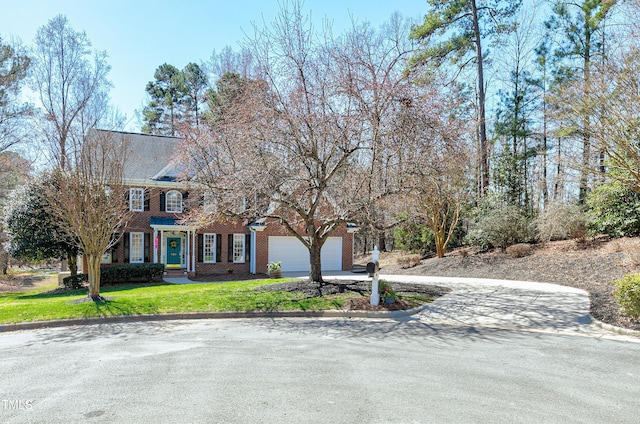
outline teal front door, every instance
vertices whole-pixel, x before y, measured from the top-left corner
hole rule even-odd
[[[181,263],[181,259],[180,255],[181,249],[181,238],[167,238],[167,267],[180,267]]]

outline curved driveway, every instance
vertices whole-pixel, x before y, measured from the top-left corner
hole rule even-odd
[[[580,291],[554,285],[446,278],[430,280],[455,289],[414,316],[395,319],[313,319],[303,318],[208,320],[111,323],[0,334],[0,422],[275,422],[509,422],[638,422],[640,390],[640,344],[638,338],[618,336],[588,325],[588,295]],[[426,277],[385,277],[391,280],[427,281]]]

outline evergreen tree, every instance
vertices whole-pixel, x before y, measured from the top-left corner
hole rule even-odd
[[[413,59],[413,66],[425,65],[440,66],[447,60],[461,69],[471,63],[475,63],[477,79],[477,120],[479,143],[479,169],[478,192],[483,193],[487,190],[489,183],[488,149],[486,125],[484,63],[483,43],[499,33],[507,31],[513,27],[509,21],[519,7],[521,1],[486,0],[462,0],[458,1],[438,0],[427,0],[430,8],[422,24],[413,28],[411,38],[423,41],[423,46]]]

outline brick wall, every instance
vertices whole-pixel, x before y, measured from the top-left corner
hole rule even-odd
[[[198,262],[197,257],[199,240],[196,236],[192,254],[196,255],[196,273],[201,275],[226,273],[230,267],[234,273],[248,273],[250,269],[250,263],[234,263],[228,261],[228,234],[250,234],[249,228],[240,220],[236,219],[221,223],[217,223],[198,230],[197,234],[211,233],[221,235],[221,257],[216,258],[217,263],[210,263]],[[150,234],[151,245],[150,250],[150,261],[153,262],[153,230],[150,225],[151,217],[164,217],[180,219],[184,214],[160,212],[160,192],[169,192],[171,188],[146,188],[150,210],[141,212],[133,212],[132,216],[123,231],[127,233],[132,232],[140,232]],[[267,222],[266,230],[256,233],[256,273],[266,273],[268,261],[268,236],[291,236],[282,225],[276,222]],[[336,230],[331,236],[342,237],[342,270],[351,270],[353,265],[353,234],[348,233],[345,225]],[[117,248],[117,264],[125,263],[124,250],[124,243],[121,238]],[[157,251],[159,261],[162,256],[159,243]]]

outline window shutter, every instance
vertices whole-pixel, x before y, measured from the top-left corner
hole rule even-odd
[[[183,212],[185,212],[189,210],[189,204],[188,200],[189,192],[187,191],[182,194],[182,206]]]
[[[116,245],[111,248],[111,262],[113,263],[117,263],[118,261],[118,246]]]
[[[130,233],[126,232],[125,232],[123,237],[124,255],[124,262],[129,264],[130,260]]]
[[[143,262],[147,263],[151,262],[150,259],[150,242],[151,234],[149,233],[144,233],[144,257]]]
[[[229,234],[228,237],[228,262],[233,262],[233,234]]]
[[[144,206],[143,210],[145,211],[149,211],[150,209],[150,194],[149,189],[145,189],[144,192]]]
[[[166,210],[166,195],[163,190],[160,193],[160,210],[161,212],[165,212]]]
[[[198,234],[198,240],[197,257],[197,261],[199,262],[203,262],[203,261],[204,239],[203,234]]]
[[[246,234],[245,237],[245,262],[249,263],[251,259],[251,234]]]
[[[222,262],[222,235],[220,234],[216,234],[215,239],[216,237],[216,262]]]
[[[129,188],[130,189],[126,189],[125,194],[127,209],[130,210],[131,210],[130,195],[131,189]]]

